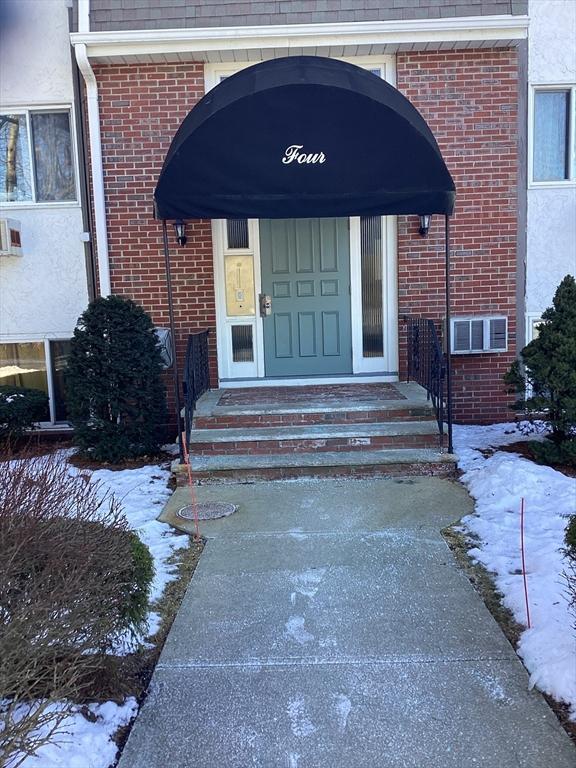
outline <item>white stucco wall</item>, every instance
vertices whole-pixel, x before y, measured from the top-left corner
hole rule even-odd
[[[527,248],[526,311],[528,315],[538,315],[550,305],[556,288],[566,274],[576,275],[576,183],[560,183],[543,187],[532,186],[529,180],[527,220]],[[576,84],[576,0],[531,0],[529,5],[530,21],[528,75],[530,88],[537,85]]]
[[[576,2],[572,0],[530,0],[529,5],[530,26],[529,39],[529,80],[535,84],[573,83],[576,70]]]
[[[87,305],[88,297],[84,250],[81,235],[83,228],[80,204],[27,204],[1,204],[0,216],[20,220],[22,227],[23,257],[0,257],[0,339],[15,338],[34,340],[47,336],[70,337],[79,315]],[[73,105],[73,87],[68,22],[67,0],[0,0],[3,4],[0,39],[0,103],[2,111],[19,107],[43,107]]]

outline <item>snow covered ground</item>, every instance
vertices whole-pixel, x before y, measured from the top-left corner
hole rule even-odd
[[[503,602],[522,626],[528,625],[521,565],[520,532],[521,498],[525,499],[525,551],[531,628],[523,630],[517,650],[530,674],[531,684],[570,706],[571,715],[576,721],[576,640],[573,614],[569,611],[564,574],[568,568],[561,551],[568,515],[576,512],[576,481],[551,468],[538,465],[516,454],[499,450],[488,456],[481,454],[483,449],[516,442],[523,439],[512,423],[488,426],[459,426],[455,428],[455,451],[459,457],[459,467],[464,473],[461,479],[476,502],[474,513],[462,520],[463,530],[478,537],[477,544],[468,553],[495,575],[495,584],[503,595]]]
[[[118,729],[128,724],[137,713],[138,707],[136,700],[130,697],[120,706],[112,702],[89,705],[90,719],[81,714],[80,708],[70,714],[61,725],[61,734],[51,743],[39,748],[34,756],[27,757],[22,764],[22,768],[107,768],[114,763],[117,755],[117,747],[112,738]]]
[[[154,559],[155,576],[151,588],[150,602],[157,600],[162,594],[167,584],[175,575],[175,567],[168,564],[168,560],[176,549],[186,547],[189,542],[188,536],[179,534],[155,519],[172,492],[166,487],[171,472],[156,465],[149,465],[141,468],[115,471],[102,469],[91,473],[92,480],[99,483],[103,492],[111,492],[121,503],[123,511],[131,527],[148,547]],[[154,634],[159,625],[159,616],[153,612],[149,612],[149,634]],[[130,648],[119,648],[119,653]]]
[[[121,502],[124,513],[131,527],[149,548],[154,558],[155,575],[151,591],[151,601],[157,600],[162,594],[167,583],[174,578],[176,569],[167,562],[176,549],[188,546],[189,536],[178,534],[155,519],[172,492],[166,487],[170,472],[154,464],[141,468],[115,471],[101,469],[91,473],[93,481],[99,481],[102,493],[111,492]],[[112,702],[90,705],[91,716],[89,720],[81,713],[80,708],[68,717],[54,743],[39,749],[35,756],[27,757],[22,764],[22,768],[107,768],[115,761],[117,748],[112,738],[117,730],[128,723],[136,715],[138,707],[135,699],[129,698],[120,707]],[[149,633],[153,634],[158,627],[158,616],[152,611],[149,615]],[[120,647],[118,652],[125,652],[128,647]],[[63,460],[67,460],[68,452],[63,452]],[[74,467],[70,466],[70,472],[78,472]]]

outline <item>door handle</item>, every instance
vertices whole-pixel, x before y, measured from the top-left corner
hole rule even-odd
[[[261,317],[266,317],[272,315],[272,300],[271,296],[264,294],[260,294],[259,299],[260,313]]]

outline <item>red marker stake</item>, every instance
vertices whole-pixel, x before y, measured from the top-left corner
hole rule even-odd
[[[182,438],[185,462],[187,467],[188,480],[190,488],[192,506],[194,517],[195,530],[194,541],[198,542],[200,539],[198,511],[198,505],[195,487],[193,482],[192,471],[189,454],[188,452],[185,433],[183,433]]]
[[[521,503],[521,518],[520,522],[521,536],[521,547],[522,569],[524,587],[527,621],[527,627],[531,629],[531,621],[530,617],[528,593],[527,580],[525,561],[524,534],[524,521],[525,501],[522,496]]]

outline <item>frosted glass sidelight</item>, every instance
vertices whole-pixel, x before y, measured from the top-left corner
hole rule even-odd
[[[360,223],[361,233],[361,277],[363,357],[368,358],[383,357],[383,267],[382,244],[382,219],[379,215],[369,217],[361,217]]]
[[[234,362],[253,362],[254,358],[253,347],[253,334],[251,325],[231,325],[232,343],[232,354]]]

